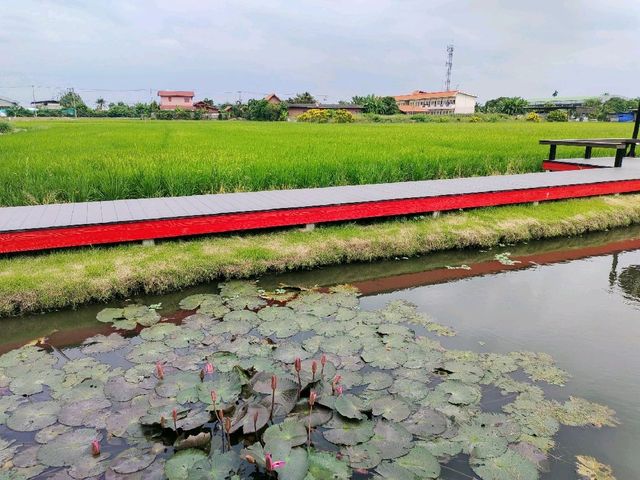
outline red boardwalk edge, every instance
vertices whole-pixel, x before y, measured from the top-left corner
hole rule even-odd
[[[618,193],[640,192],[640,179],[574,185],[489,192],[406,199],[376,201],[325,206],[189,217],[70,227],[40,229],[0,233],[0,253],[8,253],[123,242],[249,230],[317,223],[363,219],[461,209],[594,196]]]

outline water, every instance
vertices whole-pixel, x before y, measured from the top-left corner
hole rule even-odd
[[[558,447],[552,451],[551,471],[542,478],[575,478],[574,459],[576,454],[591,455],[612,466],[618,479],[640,478],[640,400],[640,383],[637,379],[640,365],[640,229],[634,228],[578,238],[503,247],[485,252],[454,252],[373,264],[343,266],[263,278],[260,285],[268,287],[281,283],[301,285],[352,283],[363,290],[362,309],[377,309],[393,299],[408,299],[440,323],[453,327],[459,334],[440,340],[445,347],[483,352],[537,351],[549,353],[572,377],[565,387],[550,387],[545,389],[551,398],[563,400],[572,395],[607,405],[615,410],[622,425],[616,428],[588,428],[562,427],[556,438]],[[95,322],[95,315],[104,305],[86,307],[72,312],[57,312],[17,319],[5,319],[0,337],[0,353],[45,335],[64,352],[75,353],[73,347],[89,336],[110,331],[110,326]],[[186,293],[139,299],[145,304],[163,302],[163,315],[176,309],[178,301],[190,293],[211,291],[211,286],[201,286]],[[443,470],[443,478],[466,479],[473,475],[464,461],[452,463],[453,470]],[[496,253],[511,251],[511,258],[522,263],[503,265],[493,259]]]

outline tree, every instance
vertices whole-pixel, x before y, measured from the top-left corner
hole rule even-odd
[[[215,105],[213,100],[208,98],[204,98],[206,99],[202,100],[203,103],[211,107],[214,107]]]
[[[60,97],[59,101],[61,106],[65,109],[71,108],[75,110],[78,116],[84,116],[89,114],[89,109],[79,95],[71,89],[69,89]]]
[[[523,114],[528,104],[526,100],[520,97],[498,97],[498,98],[486,101],[484,109],[486,113],[500,113],[510,115],[516,115]]]
[[[102,111],[104,108],[106,104],[105,100],[101,97],[96,100],[96,106],[98,111]]]
[[[287,110],[285,106],[281,104],[271,104],[265,99],[257,100],[253,99],[248,101],[246,111],[246,118],[250,120],[265,121],[277,121],[285,119]]]
[[[352,98],[352,102],[363,107],[363,113],[369,113],[385,115],[392,115],[400,112],[394,97],[382,97],[371,94],[366,96],[355,96]]]
[[[293,97],[287,99],[287,103],[292,104],[316,104],[317,100],[308,92],[301,93],[303,94],[298,93]]]

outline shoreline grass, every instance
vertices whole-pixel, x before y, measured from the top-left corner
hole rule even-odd
[[[387,124],[310,124],[281,122],[161,121],[80,119],[64,121],[36,120],[11,122],[21,131],[0,138],[0,206],[186,195],[241,191],[349,185],[539,171],[548,149],[537,144],[540,138],[623,137],[629,134],[629,125],[613,123],[532,123],[528,122]],[[561,156],[581,156],[582,148],[561,148]],[[610,151],[598,150],[593,155],[611,155]]]
[[[323,225],[308,233],[293,229],[264,233],[209,237],[187,240],[162,242],[154,247],[145,247],[139,244],[60,251],[50,253],[0,258],[0,316],[5,316],[73,307],[92,302],[102,302],[139,293],[154,294],[170,292],[216,279],[249,277],[271,272],[282,272],[338,264],[369,261],[455,249],[492,246],[498,244],[574,235],[640,223],[640,195],[625,195],[543,203],[538,206],[526,205],[487,208],[446,214],[438,218],[426,217],[388,220],[364,224]]]

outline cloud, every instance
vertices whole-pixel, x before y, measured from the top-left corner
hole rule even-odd
[[[209,96],[219,101],[235,98],[237,90],[245,90],[244,97],[272,91],[285,94],[308,90],[335,100],[366,93],[393,94],[419,89],[439,90],[444,82],[446,44],[455,43],[453,85],[486,99],[501,95],[545,96],[557,89],[562,95],[597,94],[605,91],[630,96],[638,95],[636,55],[640,48],[640,3],[633,0],[615,0],[606,2],[539,0],[535,2],[420,0],[296,0],[221,0],[214,2],[165,0],[89,2],[65,0],[4,0],[0,24],[0,53],[4,61],[0,78],[0,95],[30,101],[32,84],[39,86],[38,95],[72,86],[77,89],[146,90],[146,92],[85,93],[89,97],[102,96],[110,100],[149,100],[149,91],[160,88],[195,89],[199,97]]]

